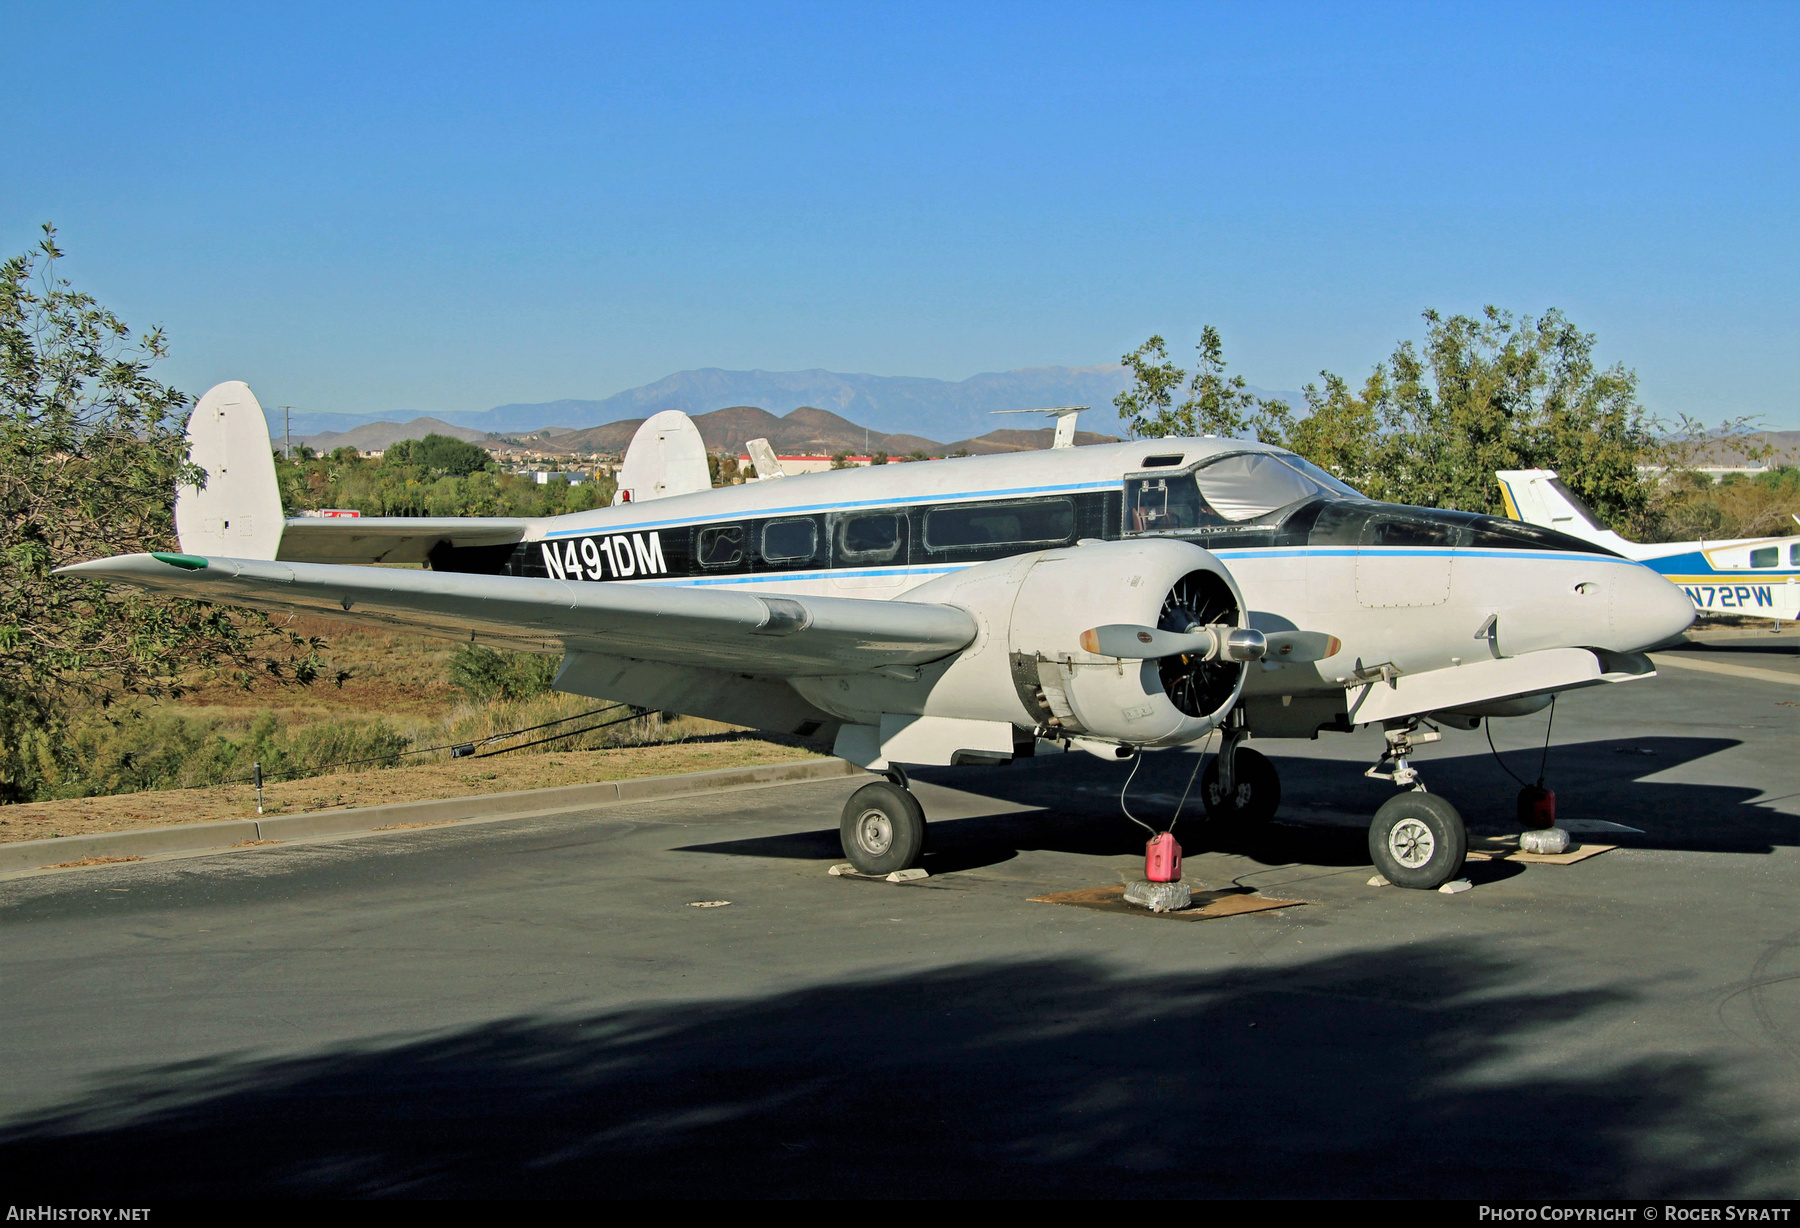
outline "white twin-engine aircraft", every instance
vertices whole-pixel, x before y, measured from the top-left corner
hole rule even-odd
[[[1266,822],[1280,804],[1277,772],[1245,739],[1306,738],[1378,722],[1387,736],[1377,774],[1406,789],[1378,810],[1369,838],[1376,866],[1394,884],[1433,889],[1460,872],[1467,842],[1458,811],[1420,783],[1406,756],[1441,728],[1540,710],[1555,692],[1652,676],[1641,650],[1680,633],[1695,615],[1685,595],[1648,568],[1571,536],[1490,516],[1374,503],[1294,454],[1238,439],[1171,438],[835,471],[705,490],[703,478],[644,482],[629,503],[550,519],[284,519],[262,410],[242,382],[209,391],[190,418],[191,457],[211,475],[204,488],[180,491],[175,511],[183,554],[138,554],[82,563],[66,571],[188,598],[386,625],[562,657],[556,689],[827,741],[839,756],[889,777],[859,789],[843,811],[844,852],[860,871],[878,875],[909,867],[920,855],[925,822],[902,765],[993,764],[1073,748],[1115,759],[1223,733],[1200,792],[1215,822]],[[430,570],[346,565],[425,562]]]

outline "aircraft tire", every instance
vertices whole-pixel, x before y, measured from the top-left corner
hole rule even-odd
[[[923,851],[926,823],[922,807],[909,791],[887,781],[880,781],[863,786],[851,795],[844,808],[840,828],[843,852],[859,873],[871,875],[884,875],[912,867]]]
[[[1390,883],[1398,886],[1432,891],[1457,877],[1463,869],[1467,846],[1466,828],[1453,805],[1439,795],[1411,790],[1394,796],[1377,811],[1369,831],[1369,848],[1375,867]]]
[[[1209,821],[1236,827],[1260,825],[1271,820],[1278,810],[1281,799],[1281,786],[1277,768],[1264,756],[1249,748],[1239,747],[1235,754],[1236,790],[1229,798],[1220,790],[1218,760],[1216,756],[1203,769],[1200,785],[1200,797]]]

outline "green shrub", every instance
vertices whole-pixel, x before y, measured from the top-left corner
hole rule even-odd
[[[561,659],[552,655],[499,651],[475,644],[466,644],[459,647],[449,666],[451,680],[473,700],[483,703],[496,701],[509,702],[533,698],[549,691]]]

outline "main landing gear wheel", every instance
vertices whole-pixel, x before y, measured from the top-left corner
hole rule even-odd
[[[1279,775],[1273,764],[1258,752],[1241,746],[1234,751],[1234,787],[1228,792],[1221,787],[1219,758],[1215,755],[1202,772],[1200,794],[1209,821],[1236,826],[1257,825],[1270,821],[1278,810],[1281,798]]]
[[[1393,797],[1377,811],[1369,832],[1369,849],[1376,868],[1389,882],[1402,887],[1431,890],[1448,883],[1462,871],[1466,853],[1466,832],[1459,814],[1451,804],[1438,795],[1413,790]]]
[[[884,875],[909,868],[917,861],[923,848],[925,833],[925,818],[922,807],[909,791],[887,780],[864,785],[851,795],[843,811],[840,830],[844,853],[858,872],[870,875]]]

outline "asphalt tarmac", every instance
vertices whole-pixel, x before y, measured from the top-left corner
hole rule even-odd
[[[848,780],[748,790],[536,819],[408,832],[16,878],[0,884],[0,1179],[10,1203],[148,1204],[190,1196],[935,1196],[1790,1197],[1800,1193],[1800,755],[1800,643],[1767,637],[1679,654],[1794,680],[1672,666],[1651,680],[1571,694],[1558,703],[1547,772],[1563,817],[1642,829],[1577,837],[1622,847],[1575,865],[1470,864],[1474,890],[1454,895],[1371,886],[1363,825],[1392,787],[1362,778],[1378,734],[1264,744],[1284,776],[1284,820],[1258,835],[1215,833],[1191,812],[1178,826],[1189,880],[1306,901],[1303,907],[1190,923],[1027,902],[1033,894],[1106,884],[1141,870],[1144,833],[1118,814],[1125,768],[1079,755],[917,775],[932,826],[927,880],[895,885],[829,877]],[[1429,787],[1456,802],[1475,831],[1511,832],[1514,790],[1478,733],[1452,733],[1418,757]],[[1196,757],[1149,756],[1132,789],[1133,809],[1156,820],[1172,812]],[[1546,720],[1501,721],[1494,737],[1515,772],[1535,779]]]

